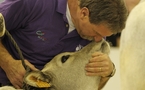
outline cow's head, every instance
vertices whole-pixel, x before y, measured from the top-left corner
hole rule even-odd
[[[36,72],[32,72],[26,76],[25,80],[25,84],[26,83],[32,86],[37,87],[39,86],[31,79],[32,77],[35,78],[35,82],[36,81],[40,79],[40,80],[48,82],[51,85],[49,89],[47,90],[87,90],[94,90],[91,88],[98,88],[98,84],[100,80],[100,77],[96,76],[91,77],[85,75],[85,66],[88,62],[88,61],[91,57],[92,53],[97,52],[102,52],[108,54],[110,50],[108,43],[104,40],[101,41],[97,43],[96,42],[92,42],[79,51],[75,52],[68,52],[62,53],[56,56],[48,63],[45,66],[41,71]]]

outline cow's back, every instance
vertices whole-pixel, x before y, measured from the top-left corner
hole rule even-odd
[[[144,71],[145,65],[145,31],[145,0],[141,0],[143,1],[137,5],[131,12],[129,16],[126,24],[126,28],[123,31],[121,36],[120,51],[120,57],[121,75],[121,90],[145,90],[145,78],[144,80],[145,73],[145,69]]]

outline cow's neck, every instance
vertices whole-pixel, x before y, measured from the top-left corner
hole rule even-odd
[[[80,87],[79,85],[74,89],[72,90],[98,90],[99,80],[95,80],[97,81],[90,81],[92,82],[87,81],[86,83],[80,84]]]

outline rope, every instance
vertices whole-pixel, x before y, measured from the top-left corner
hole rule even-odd
[[[0,38],[5,35],[8,36],[9,41],[10,40],[17,51],[19,55],[19,57],[25,70],[26,70],[26,74],[25,75],[31,71],[30,67],[26,65],[24,60],[25,60],[22,54],[22,52],[17,44],[11,35],[7,29],[6,31],[5,24],[5,23],[3,15],[0,13]],[[27,85],[27,84],[23,82],[23,88],[26,88],[23,90],[28,90],[30,89],[24,87]]]
[[[30,67],[28,67],[25,63],[24,58],[21,51],[19,47],[9,32],[6,30],[5,33],[5,35],[7,35],[9,39],[12,43],[16,49],[19,55],[19,57],[22,62],[22,64],[26,71],[26,74],[30,72],[31,71]],[[27,84],[23,82],[23,89],[25,90],[29,90],[28,88],[27,86],[26,88]]]
[[[22,61],[22,64],[26,70],[27,68],[27,66],[24,61],[24,58],[21,51],[19,47],[9,32],[6,30],[5,33],[7,35],[9,39],[9,41],[10,39],[12,43],[16,49],[19,55],[20,60]]]

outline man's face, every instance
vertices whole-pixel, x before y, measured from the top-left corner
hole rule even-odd
[[[113,34],[106,25],[102,24],[97,25],[90,23],[89,17],[89,13],[87,8],[84,7],[84,8],[78,10],[76,16],[77,17],[73,19],[73,22],[80,36],[85,39],[92,40],[96,40],[94,41],[99,42],[103,38],[107,36],[109,36]]]
[[[88,20],[88,22],[85,23],[85,22],[80,23],[78,28],[77,29],[78,32],[82,38],[90,40],[95,40],[97,42],[101,40],[103,39],[101,38],[105,38],[104,37],[112,35],[112,32],[104,25],[103,24],[97,25],[91,24]]]

